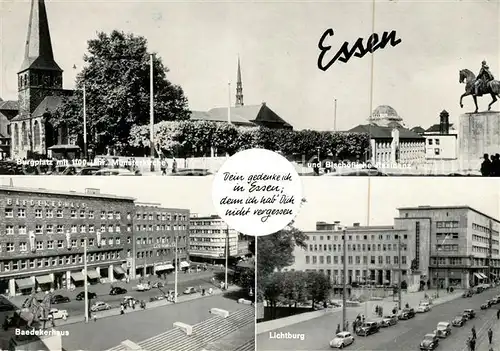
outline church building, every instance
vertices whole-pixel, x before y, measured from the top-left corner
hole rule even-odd
[[[18,101],[3,102],[0,107],[0,137],[5,133],[10,137],[10,158],[30,158],[36,155],[47,155],[49,147],[68,143],[68,134],[66,128],[53,128],[50,122],[51,114],[62,102],[65,96],[72,96],[73,90],[63,90],[63,71],[54,59],[46,8],[44,0],[31,0],[31,5],[27,37],[25,45],[25,56],[18,74]]]
[[[272,110],[265,102],[257,105],[245,105],[243,98],[243,91],[241,69],[239,57],[238,60],[236,94],[236,99],[235,106],[227,107],[221,107],[213,108],[208,111],[192,111],[190,120],[201,120],[224,123],[230,123],[242,127],[256,127],[260,126],[272,129],[293,129],[293,127]]]

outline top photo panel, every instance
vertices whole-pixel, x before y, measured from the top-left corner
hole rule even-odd
[[[263,148],[278,152],[294,165],[301,176],[500,176],[500,0],[463,1],[459,0],[419,1],[390,0],[261,2],[239,1],[141,1],[11,0],[0,3],[0,174],[39,175],[83,175],[208,176],[216,173],[228,158],[244,149]]]

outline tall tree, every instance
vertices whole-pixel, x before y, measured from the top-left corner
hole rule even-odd
[[[321,272],[313,271],[308,271],[307,274],[307,281],[306,279],[307,290],[312,301],[312,307],[314,310],[314,303],[319,302],[326,301],[328,298],[331,291],[332,286],[331,281],[328,276]]]
[[[76,86],[79,91],[85,86],[86,91],[88,139],[93,143],[98,151],[104,151],[105,146],[111,146],[120,152],[127,152],[130,132],[133,125],[144,125],[149,123],[150,95],[150,53],[147,47],[147,41],[144,37],[115,30],[109,34],[101,32],[97,34],[97,38],[88,41],[88,53],[84,55],[85,68],[77,75]],[[181,87],[173,84],[167,78],[168,69],[158,55],[153,55],[154,104],[155,122],[188,119],[190,114],[186,98]],[[68,99],[55,112],[51,123],[57,126],[64,123],[68,125],[72,134],[83,135],[83,101],[81,91]]]

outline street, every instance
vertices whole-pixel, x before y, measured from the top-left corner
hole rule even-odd
[[[484,311],[479,308],[482,303],[493,296],[500,294],[500,288],[493,288],[469,298],[461,298],[435,306],[430,312],[419,314],[413,319],[406,321],[400,321],[394,326],[387,328],[381,328],[379,333],[366,337],[356,336],[354,344],[346,348],[353,350],[382,350],[393,351],[417,350],[425,334],[432,332],[439,321],[450,321],[459,313],[468,308],[476,310],[476,318],[470,321],[462,328],[453,328],[451,336],[446,339],[441,339],[437,350],[466,351],[465,344],[467,337],[471,335],[471,328],[475,325],[479,344],[486,336],[487,329],[491,326],[494,332],[500,333],[496,313],[500,305],[495,305],[491,308]],[[341,323],[342,311],[272,331],[296,334],[304,334],[304,340],[270,339],[269,332],[257,335],[257,349],[262,350],[329,350],[329,341],[333,338],[337,324]],[[352,322],[361,309],[349,308],[347,312],[347,319]],[[367,316],[368,321],[374,315],[370,312]]]
[[[190,301],[173,305],[169,305],[128,314],[99,319],[95,322],[91,320],[88,324],[80,323],[62,326],[55,329],[69,331],[69,336],[63,338],[63,347],[67,350],[105,350],[118,345],[123,341],[128,339],[137,343],[173,328],[173,323],[178,321],[192,325],[212,317],[209,312],[210,308],[221,308],[233,312],[243,308],[248,308],[248,305],[239,304],[233,300],[220,295]]]

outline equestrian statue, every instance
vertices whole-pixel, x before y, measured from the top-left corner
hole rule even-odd
[[[465,93],[460,96],[460,106],[463,108],[462,98],[466,96],[472,95],[476,108],[475,113],[479,112],[478,111],[477,97],[480,97],[484,95],[490,94],[492,98],[491,102],[488,106],[488,111],[490,111],[492,106],[497,100],[497,96],[500,96],[500,81],[494,79],[493,75],[490,71],[486,61],[483,61],[481,69],[477,77],[469,69],[462,69],[459,73],[459,83],[465,83]]]
[[[33,325],[33,323],[38,324],[42,319],[43,323],[43,329],[45,329],[45,325],[49,315],[50,307],[50,302],[52,297],[52,293],[47,293],[43,300],[40,302],[37,300],[35,291],[33,292],[26,302],[25,307],[21,312],[20,317],[27,321],[27,328],[31,328]]]

